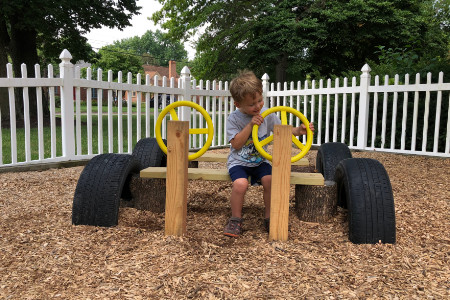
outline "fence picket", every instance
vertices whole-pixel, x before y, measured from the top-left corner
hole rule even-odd
[[[87,109],[87,126],[88,146],[88,155],[92,155],[93,153],[92,138],[92,92],[91,88],[87,88],[87,103],[86,101]],[[90,81],[92,77],[92,70],[89,66],[87,69],[87,75],[86,80]]]
[[[103,89],[97,89],[97,114],[98,118],[97,122],[98,132],[98,139],[97,137],[98,143],[98,154],[102,154],[103,152]],[[100,67],[97,71],[97,81],[101,82],[102,80],[102,70]]]
[[[350,125],[351,123],[350,130],[350,141],[349,146],[352,147],[354,146],[353,142],[354,138],[354,130],[355,116],[355,112],[356,92],[352,92],[351,105],[351,114]],[[353,77],[352,80],[352,88],[356,88],[356,77]]]
[[[39,160],[43,160],[44,158],[44,144],[43,123],[43,114],[42,93],[42,87],[38,86],[36,88],[37,114],[38,138],[38,154]],[[35,64],[35,78],[39,78],[41,77],[40,72],[40,68],[39,64]]]
[[[137,119],[136,126],[136,141],[138,141],[141,139],[142,127],[141,129],[142,113],[141,109],[142,99],[142,92],[138,91],[140,92],[136,92],[136,108],[137,112],[136,115]],[[139,86],[141,85],[141,75],[139,72],[136,77],[136,85]]]
[[[51,87],[48,87],[49,93],[49,102],[50,108],[49,106],[50,118],[50,127],[51,157],[52,159],[56,158],[57,153],[56,150],[56,119],[55,98],[55,89],[53,86],[49,86]],[[53,65],[49,64],[51,65],[48,65],[48,78],[53,78],[54,74],[53,69]]]
[[[445,145],[445,149],[444,153],[448,155],[450,152],[450,94],[448,103],[449,101],[447,116],[448,116],[447,123],[446,140]]]
[[[117,104],[118,110],[117,121],[118,127],[117,125],[118,145],[118,153],[123,153],[123,102],[122,104],[123,97],[123,93],[122,89],[119,89],[117,93]],[[122,71],[118,71],[118,84],[122,83]]]
[[[403,97],[404,97],[403,102],[402,122],[401,141],[401,150],[405,150],[406,133],[407,127],[406,129],[407,119],[408,109],[407,111],[408,103],[408,92],[404,92]],[[405,81],[404,85],[406,86],[409,85],[409,74],[406,74],[405,77]]]
[[[438,148],[439,131],[440,121],[441,112],[442,96],[442,91],[439,90],[437,93],[436,113],[435,124],[434,139],[433,148],[433,152],[437,154]],[[443,72],[440,72],[439,75],[438,84],[442,84],[443,82]]]
[[[419,95],[419,91],[415,91],[414,101],[413,120],[412,138],[411,140],[412,142],[411,147],[411,151],[415,151],[416,149],[416,139],[417,133],[418,113],[418,109]],[[416,85],[419,85],[420,83],[420,75],[418,72],[416,75]]]
[[[371,148],[375,148],[375,143],[377,124],[377,120],[378,100],[378,92],[374,92],[374,102],[373,106],[372,125],[372,133]],[[374,84],[377,88],[379,85],[379,75],[375,76],[375,80]]]
[[[77,155],[81,155],[82,154],[81,135],[81,116],[80,97],[81,99],[80,92],[81,87],[76,87],[75,92],[76,113],[75,111],[76,119],[76,143]],[[74,79],[80,79],[80,68],[76,66],[75,71]]]
[[[338,118],[339,100],[339,94],[336,92],[334,95],[335,100],[334,109],[334,116],[333,135],[333,142],[337,142],[338,123]],[[336,78],[335,81],[335,89],[338,90],[339,86],[339,78]]]
[[[113,137],[113,109],[112,107],[114,102],[113,93],[112,89],[109,89],[108,92],[108,152],[113,153],[113,142],[114,144]],[[113,81],[113,73],[110,69],[108,72],[108,82],[110,85]]]
[[[389,93],[385,92],[383,94],[383,104],[382,121],[382,125],[381,144],[381,148],[383,149],[385,148],[386,136],[386,121],[387,117],[388,99],[388,94]],[[386,88],[389,84],[389,77],[390,76],[386,75],[384,81],[384,85]]]
[[[343,143],[345,142],[346,132],[346,122],[347,104],[347,93],[343,93],[342,115],[342,124],[341,139],[341,143]],[[347,87],[348,83],[348,78],[346,77],[345,76],[343,85],[344,91]]]
[[[430,106],[430,91],[428,90],[426,91],[425,106],[424,116],[423,129],[423,133],[422,148],[422,152],[426,152],[427,139],[428,129],[429,108]],[[427,85],[431,84],[431,73],[428,73],[427,76]]]
[[[391,150],[395,149],[395,142],[396,130],[397,112],[398,94],[395,90],[394,95],[392,108],[392,112],[391,131],[391,147],[390,145]],[[397,73],[394,78],[394,85],[397,86],[399,85],[399,76]]]
[[[325,143],[329,142],[330,124],[330,108],[331,94],[328,92],[326,95],[326,111],[325,124],[326,122],[325,131]],[[331,79],[327,79],[327,89],[330,90],[331,88]]]
[[[132,127],[132,92],[129,88],[126,92],[127,96],[127,124],[128,138],[127,143],[128,149],[128,153],[131,153],[133,148],[132,141],[133,134]],[[131,87],[132,81],[132,73],[128,71],[127,76],[127,82]]]
[[[25,139],[25,161],[30,163],[31,159],[31,145],[30,138],[31,140],[30,129],[30,121],[29,100],[30,102],[29,96],[29,92],[28,87],[23,87],[23,93],[24,117]],[[21,67],[22,78],[27,79],[27,68],[25,64],[22,64]]]

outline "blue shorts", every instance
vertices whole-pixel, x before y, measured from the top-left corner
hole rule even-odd
[[[246,178],[251,177],[251,185],[257,184],[260,182],[261,178],[267,175],[271,175],[272,170],[272,166],[268,163],[264,162],[259,165],[260,166],[254,167],[241,166],[239,165],[235,166],[230,169],[229,172],[231,179],[233,182],[237,179],[242,178]]]

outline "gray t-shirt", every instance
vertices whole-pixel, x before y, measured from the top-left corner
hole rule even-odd
[[[227,166],[228,170],[237,165],[253,167],[260,165],[263,162],[270,162],[262,156],[256,149],[253,143],[252,135],[251,133],[245,145],[241,149],[237,150],[230,146],[230,153],[228,157]],[[251,120],[253,116],[242,113],[239,109],[237,109],[231,113],[227,119],[227,141],[230,142]],[[258,135],[259,141],[261,141],[270,135],[275,125],[282,123],[276,114],[273,113],[266,116],[263,123],[259,126]],[[268,109],[266,108],[262,108],[261,113]],[[262,147],[267,151],[267,146]]]

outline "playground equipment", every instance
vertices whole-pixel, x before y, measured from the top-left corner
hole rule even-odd
[[[303,164],[308,160],[301,159],[311,147],[312,133],[307,133],[307,142],[305,146],[292,137],[292,127],[286,124],[286,113],[291,111],[281,110],[282,125],[274,127],[274,136],[259,142],[254,136],[255,145],[262,147],[273,140],[273,158],[271,224],[269,239],[278,240],[287,240],[289,188],[290,184],[296,184],[296,202],[309,197],[308,202],[315,206],[317,195],[304,189],[312,186],[316,192],[327,189],[325,182],[331,182],[336,190],[329,198],[348,210],[349,220],[349,240],[354,243],[395,243],[395,216],[394,203],[389,178],[382,164],[375,160],[362,158],[352,158],[347,146],[340,143],[328,143],[321,145],[317,154],[316,167],[320,173],[308,173],[290,172],[291,163],[294,159]],[[196,168],[188,168],[188,158],[199,160],[209,146],[208,142],[212,137],[212,122],[207,122],[209,128],[189,129],[187,121],[169,121],[167,125],[167,141],[162,140],[160,133],[156,133],[158,139],[144,139],[138,142],[132,155],[120,154],[102,154],[95,157],[89,162],[80,176],[74,198],[72,217],[73,224],[78,225],[111,226],[117,225],[120,198],[127,199],[136,195],[130,189],[130,183],[133,179],[141,181],[141,188],[152,180],[161,180],[160,189],[165,187],[165,191],[150,190],[164,198],[166,218],[166,235],[182,235],[186,229],[187,193],[187,179],[230,180],[226,170],[204,170]],[[208,134],[207,141],[198,153],[188,154],[188,134]],[[178,120],[174,108],[184,104],[167,106],[161,115],[169,113],[173,119]],[[301,149],[300,155],[290,158],[292,142]],[[188,105],[198,110],[207,120],[210,115],[193,105]],[[300,118],[307,126],[308,120]],[[140,171],[140,178],[136,175]],[[160,117],[157,122],[160,126]]]

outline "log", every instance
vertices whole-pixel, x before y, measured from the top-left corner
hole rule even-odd
[[[139,210],[146,210],[151,211],[155,213],[161,213],[165,211],[166,189],[166,179],[158,178],[141,178],[138,174],[133,176],[130,181],[130,187],[132,198],[132,200],[128,201],[121,201],[121,207],[130,207],[135,208]]]
[[[299,219],[303,221],[310,222],[324,223],[328,221],[337,214],[337,184],[333,181],[325,181],[324,186],[302,185],[295,185],[295,209]]]

